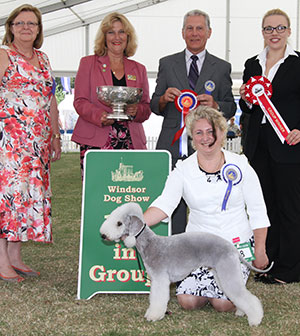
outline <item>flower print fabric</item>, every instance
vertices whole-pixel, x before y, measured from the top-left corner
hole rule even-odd
[[[7,51],[10,63],[0,84],[0,238],[4,238],[8,241],[26,241],[31,240],[43,242],[52,242],[51,224],[52,225],[51,217],[50,162],[51,146],[51,127],[50,114],[51,90],[53,85],[50,66],[47,56],[43,52],[36,50],[40,65],[40,70],[27,62],[18,54],[6,46],[0,46]]]
[[[127,121],[117,121],[111,126],[111,130],[108,137],[107,141],[103,147],[100,149],[134,149],[133,146]]]

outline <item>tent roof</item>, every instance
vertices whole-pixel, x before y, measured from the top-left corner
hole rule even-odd
[[[208,51],[213,54],[230,62],[232,66],[232,78],[240,80],[246,59],[259,53],[263,47],[263,40],[261,34],[261,19],[266,12],[273,8],[280,8],[290,15],[292,34],[288,41],[294,49],[298,50],[300,43],[300,0],[291,0],[284,2],[280,0],[212,0],[208,1],[190,0],[186,1],[180,0],[33,0],[28,2],[40,9],[43,15],[44,34],[45,38],[41,49],[46,52],[50,59],[52,67],[57,76],[67,76],[76,74],[81,57],[93,53],[95,36],[100,23],[104,16],[113,11],[117,11],[126,15],[136,29],[138,40],[138,49],[133,58],[146,66],[149,77],[155,78],[160,58],[184,49],[185,44],[181,34],[183,16],[187,11],[197,8],[203,10],[209,14],[211,21],[213,33],[207,44]],[[14,9],[28,0],[0,0],[0,40],[4,33],[4,26],[7,16]]]
[[[63,1],[51,0],[47,0],[43,1],[39,0],[34,0],[29,2],[30,4],[39,8],[43,15],[43,19],[44,33],[45,37],[57,34],[101,21],[104,16],[110,12],[115,11],[122,13],[127,13],[163,2],[167,0],[117,0],[67,0]],[[24,0],[4,1],[0,1],[1,8],[0,27],[0,35],[2,35],[4,31],[3,27],[7,18],[11,11],[24,3]]]

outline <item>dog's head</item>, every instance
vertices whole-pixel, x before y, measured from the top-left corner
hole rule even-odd
[[[137,232],[136,225],[131,225],[137,221],[143,223],[143,213],[141,207],[136,203],[131,202],[122,205],[115,209],[103,223],[100,228],[100,233],[102,238],[106,240],[113,241],[118,241],[122,239],[127,247],[133,247],[135,244],[135,235]]]

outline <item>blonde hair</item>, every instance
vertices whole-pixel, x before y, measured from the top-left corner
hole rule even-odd
[[[34,48],[38,49],[42,46],[43,42],[43,30],[42,19],[42,15],[39,9],[29,4],[23,4],[12,11],[10,15],[8,17],[5,24],[5,34],[3,38],[2,43],[3,45],[7,45],[11,44],[14,40],[14,36],[12,32],[11,31],[11,26],[16,17],[22,12],[33,12],[37,18],[38,23],[39,31],[33,45]]]
[[[197,108],[189,112],[185,119],[187,131],[188,135],[192,138],[192,146],[196,151],[196,148],[193,142],[193,137],[192,135],[195,124],[195,122],[201,119],[206,119],[213,129],[214,138],[216,139],[216,128],[217,128],[224,133],[224,137],[222,142],[223,146],[225,143],[228,126],[227,122],[225,118],[222,113],[215,109],[207,106],[198,106]]]
[[[286,18],[288,24],[288,28],[290,28],[290,20],[289,16],[285,12],[278,8],[276,9],[269,10],[267,13],[266,12],[262,20],[262,28],[264,28],[264,22],[267,17],[275,15],[280,15]]]
[[[127,18],[123,15],[117,12],[114,12],[109,14],[103,19],[97,32],[95,40],[94,53],[99,56],[103,56],[107,54],[106,37],[106,33],[111,29],[114,22],[119,21],[123,24],[124,30],[128,37],[127,40],[127,45],[124,51],[124,55],[128,57],[132,56],[135,54],[137,47],[137,39],[134,27],[132,25]]]

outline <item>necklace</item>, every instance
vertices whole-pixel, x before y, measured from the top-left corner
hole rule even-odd
[[[28,60],[32,60],[34,58],[35,54],[36,54],[34,49],[32,47],[32,55],[29,57],[21,53],[18,49],[14,43],[12,43],[12,45],[18,54],[19,54],[24,58]]]
[[[204,164],[204,162],[201,163],[198,156],[198,164],[200,169],[209,174],[213,174],[220,171],[220,168],[223,166],[224,162],[224,157],[222,152],[221,151],[221,155],[217,162],[212,166],[208,167],[207,162],[207,160]]]

